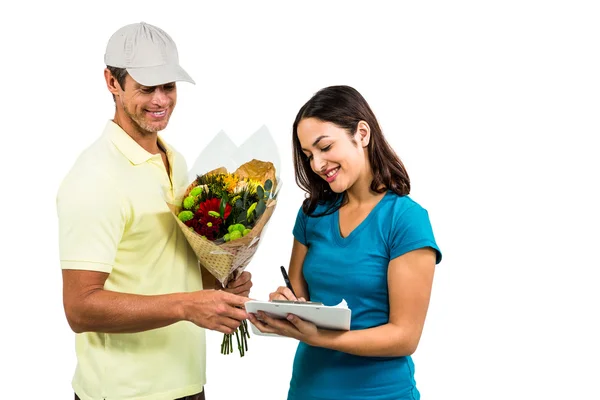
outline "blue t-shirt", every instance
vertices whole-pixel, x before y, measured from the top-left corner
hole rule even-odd
[[[309,248],[303,266],[303,274],[307,284],[311,301],[318,301],[328,305],[338,305],[344,298],[352,311],[351,330],[365,329],[389,323],[389,309],[387,271],[390,260],[415,249],[430,247],[437,251],[436,264],[441,261],[441,254],[435,241],[427,211],[407,196],[399,196],[389,190],[366,218],[345,238],[339,234],[339,212],[320,217],[308,217],[300,208],[293,232],[295,239]],[[295,356],[288,400],[321,400],[330,399],[383,400],[420,399],[414,378],[414,365],[411,357],[363,357],[323,348],[313,347],[300,342]],[[318,206],[315,213],[321,213],[326,206]]]

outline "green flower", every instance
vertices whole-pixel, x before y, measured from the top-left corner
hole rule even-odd
[[[231,225],[228,227],[228,231],[230,234],[236,231],[238,231],[241,233],[247,228],[242,224],[238,224],[240,223]]]
[[[185,222],[191,220],[194,216],[193,212],[187,210],[183,210],[185,211],[181,211],[178,215],[178,218],[183,222]]]
[[[189,195],[191,196],[186,197],[183,202],[183,207],[187,210],[189,210],[193,208],[196,202],[196,197]]]
[[[250,221],[251,221],[251,216],[257,205],[256,201],[255,203],[254,201],[247,211],[247,220]]]
[[[189,195],[194,197],[199,196],[202,192],[202,187],[200,186],[196,186],[190,191]]]
[[[229,234],[229,239],[230,241],[241,238],[243,233],[238,230],[235,230]]]
[[[208,215],[213,217],[216,218],[220,218],[220,214],[218,212],[214,211],[208,211]]]

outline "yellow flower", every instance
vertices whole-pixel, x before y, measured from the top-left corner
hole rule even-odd
[[[224,175],[223,180],[224,186],[228,193],[233,193],[235,190],[238,184],[238,179],[237,175],[233,174],[226,174],[228,175]]]
[[[231,197],[230,202],[229,200],[230,205],[234,206],[237,200],[240,199],[241,199],[241,195],[237,194],[232,198]],[[236,189],[235,193],[238,193],[238,190]],[[239,183],[238,184],[239,186]]]
[[[261,185],[261,182],[257,180],[249,179],[248,178],[247,188],[250,194],[252,194],[256,193],[256,191],[257,187]]]

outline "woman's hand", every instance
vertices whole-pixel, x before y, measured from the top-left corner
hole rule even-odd
[[[307,343],[311,342],[318,333],[318,329],[313,323],[305,321],[292,314],[288,314],[287,319],[279,319],[270,317],[262,311],[258,311],[258,313],[249,315],[249,319],[257,329],[264,333],[272,333],[287,337],[291,337]],[[298,301],[304,302],[307,300],[302,297],[297,298],[287,286],[279,286],[276,291],[269,294],[269,301],[277,300]]]
[[[296,298],[296,297],[288,287],[284,286],[279,286],[276,291],[269,294],[269,301],[278,300],[301,301],[305,301],[307,300],[302,297]]]
[[[319,331],[315,324],[305,321],[293,314],[288,314],[287,319],[280,319],[272,318],[262,311],[258,311],[256,314],[250,313],[249,315],[249,319],[258,330],[264,333],[270,333],[293,338],[311,345],[315,345],[319,336]]]

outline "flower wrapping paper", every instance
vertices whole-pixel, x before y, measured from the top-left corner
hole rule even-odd
[[[197,158],[189,172],[188,177],[191,182],[183,193],[177,196],[173,203],[167,201],[170,210],[177,223],[197,257],[200,265],[206,269],[224,287],[231,280],[236,278],[247,266],[258,249],[261,237],[276,207],[277,201],[277,195],[282,185],[281,181],[278,176],[279,155],[275,144],[267,128],[263,126],[246,140],[241,146],[237,147],[222,130],[203,150]],[[226,242],[221,240],[213,241],[206,239],[183,222],[178,216],[183,209],[183,201],[197,185],[197,177],[221,173],[233,173],[239,177],[252,179],[260,182],[264,187],[266,180],[271,180],[273,186],[265,202],[266,207],[261,215],[249,226],[250,232],[240,238]]]

